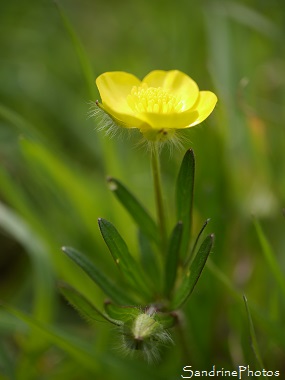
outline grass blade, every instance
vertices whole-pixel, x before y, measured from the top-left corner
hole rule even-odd
[[[71,259],[78,265],[82,268],[85,273],[101,288],[105,294],[109,297],[115,302],[119,304],[132,304],[135,302],[126,295],[106,277],[102,274],[100,270],[85,256],[73,248],[69,247],[62,247],[62,251]]]
[[[44,136],[42,136],[37,128],[19,114],[14,110],[1,103],[0,104],[0,116],[9,123],[13,126],[17,128],[18,132],[20,132],[38,139],[39,140],[44,140]]]
[[[80,364],[89,369],[96,372],[99,368],[98,359],[95,355],[93,347],[85,342],[81,341],[70,336],[59,330],[54,327],[44,324],[24,313],[11,307],[2,305],[9,313],[15,316],[25,323],[47,341],[55,345],[71,356]]]
[[[36,230],[29,225],[16,213],[5,205],[0,202],[0,227],[24,246],[30,257],[32,263],[35,276],[33,289],[34,291],[34,314],[40,319],[44,321],[49,321],[52,317],[53,313],[55,292],[54,293],[53,275],[49,255],[49,249],[45,242],[37,232]]]
[[[201,245],[199,250],[189,269],[184,274],[184,278],[183,278],[180,286],[175,293],[171,303],[171,309],[174,310],[180,308],[186,302],[188,298],[191,294],[200,276],[209,255],[213,246],[214,240],[214,235],[212,234],[207,236]]]
[[[21,139],[21,148],[29,166],[38,172],[43,173],[52,184],[56,187],[56,191],[64,193],[66,200],[72,204],[72,208],[77,212],[81,220],[81,223],[85,225],[91,236],[93,235],[94,223],[93,214],[89,212],[91,208],[95,214],[97,212],[98,206],[96,199],[102,196],[103,193],[98,183],[95,189],[90,187],[94,185],[84,176],[79,172],[74,170],[74,168],[70,162],[66,162],[64,157],[49,149],[45,145],[32,141],[24,139]]]
[[[247,299],[245,295],[244,294],[243,299],[245,304],[247,315],[248,322],[249,326],[250,337],[251,341],[251,345],[254,353],[260,370],[261,370],[264,368],[265,368],[262,360],[261,357],[257,341],[254,327]]]
[[[274,342],[284,349],[285,349],[285,337],[284,328],[277,322],[271,318],[267,315],[255,305],[251,305],[251,312],[254,316],[263,329],[271,338]],[[234,286],[229,278],[209,259],[207,261],[207,267],[210,271],[215,277],[223,285],[225,290],[227,290],[228,294],[241,304],[242,300],[242,295],[240,291]]]
[[[159,234],[158,229],[156,224],[152,218],[137,199],[130,193],[128,189],[124,186],[117,180],[113,178],[108,178],[109,187],[111,191],[113,191],[116,196],[121,203],[132,217],[144,234],[157,244],[160,242],[158,238]]]
[[[73,27],[65,13],[62,7],[56,2],[55,3],[57,9],[62,20],[64,26],[70,38],[74,48],[77,56],[84,76],[89,89],[89,93],[92,99],[95,99],[95,95],[94,76],[92,68],[89,60],[84,48]]]
[[[195,164],[195,157],[192,148],[186,152],[182,161],[176,184],[176,199],[177,219],[183,223],[183,231],[181,245],[181,256],[185,258],[188,252],[190,239],[191,226],[192,218],[193,198],[194,186]]]
[[[262,250],[265,259],[267,263],[273,274],[276,281],[279,285],[284,297],[285,297],[285,278],[284,273],[280,270],[280,266],[264,233],[259,222],[256,220],[254,220],[254,224],[257,234]]]

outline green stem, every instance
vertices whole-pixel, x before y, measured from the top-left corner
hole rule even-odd
[[[180,344],[182,349],[183,361],[186,362],[191,358],[191,354],[186,336],[185,326],[183,326],[183,323],[181,319],[182,315],[178,315],[176,329],[177,329],[178,337],[180,340]]]
[[[152,167],[153,180],[154,184],[155,198],[157,214],[158,223],[160,232],[161,246],[162,254],[164,254],[167,246],[167,239],[166,226],[164,206],[162,191],[160,171],[160,166],[158,150],[156,143],[153,143],[151,155]]]

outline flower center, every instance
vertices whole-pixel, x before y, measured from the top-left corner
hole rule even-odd
[[[180,97],[172,95],[169,91],[160,87],[157,88],[153,87],[148,87],[146,83],[141,86],[133,86],[130,94],[128,95],[127,100],[128,104],[133,111],[137,113],[147,112],[150,113],[162,113],[164,114],[183,111],[184,107],[184,103]]]

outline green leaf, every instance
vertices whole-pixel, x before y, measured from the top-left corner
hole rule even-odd
[[[26,250],[32,262],[34,274],[34,313],[40,320],[48,321],[52,318],[53,312],[55,295],[52,268],[49,257],[50,251],[48,246],[35,226],[28,224],[28,221],[4,204],[0,202],[0,227],[16,240],[21,243]]]
[[[225,273],[223,273],[220,269],[211,259],[212,258],[208,258],[207,263],[207,268],[213,275],[222,285],[225,291],[226,290],[235,300],[240,301],[242,297],[242,296],[241,292],[237,289],[231,281],[229,277],[227,277]]]
[[[125,294],[113,283],[109,279],[103,275],[99,269],[84,255],[73,248],[69,247],[62,247],[62,251],[78,265],[82,268],[85,273],[101,288],[105,294],[109,297],[115,302],[119,304],[132,304],[135,302]]]
[[[160,288],[161,290],[161,272],[157,258],[149,241],[146,236],[145,236],[141,230],[139,230],[139,236],[138,236],[140,255],[140,260],[145,273],[149,276],[148,277],[154,286],[157,292],[158,290],[158,293]]]
[[[100,218],[98,221],[101,233],[112,255],[115,262],[122,272],[129,284],[135,289],[137,293],[141,293],[145,297],[148,299],[151,297],[151,293],[145,281],[144,274],[138,264],[131,255],[125,242],[116,229],[113,224],[104,219]]]
[[[22,151],[28,162],[29,167],[36,169],[36,175],[40,173],[45,176],[48,182],[49,183],[54,186],[58,194],[63,194],[68,204],[69,202],[74,212],[78,215],[82,224],[92,237],[94,230],[94,218],[93,213],[96,214],[99,207],[97,200],[103,196],[103,190],[98,183],[95,189],[91,187],[95,185],[80,172],[75,170],[71,163],[66,161],[64,157],[61,157],[56,153],[47,148],[47,146],[29,140],[21,139],[21,145]],[[91,208],[93,212],[90,212]]]
[[[135,318],[140,314],[143,312],[137,307],[122,306],[116,305],[110,302],[106,302],[104,306],[105,306],[105,310],[108,315],[113,319],[118,320],[125,322],[127,322]]]
[[[255,305],[251,305],[251,313],[254,315],[255,319],[268,337],[270,336],[271,341],[278,345],[284,350],[285,350],[285,336],[284,327],[282,324],[281,319],[280,322],[275,320],[270,317],[262,310]]]
[[[56,2],[55,3],[57,9],[62,20],[64,26],[70,38],[76,53],[84,76],[87,84],[89,88],[89,92],[93,100],[95,98],[94,93],[95,93],[94,78],[92,67],[89,60],[85,50],[81,42],[72,25],[62,7]]]
[[[113,319],[109,318],[109,316],[105,314],[98,309],[92,304],[81,294],[69,285],[64,283],[60,283],[59,286],[60,291],[67,300],[79,313],[83,318],[89,322],[94,321],[107,321],[115,325],[120,325],[120,322]]]
[[[281,324],[271,318],[263,311],[255,305],[251,305],[251,312],[252,314],[261,326],[266,334],[271,337],[275,344],[279,344],[282,349],[285,349],[285,336],[284,329]],[[235,287],[227,276],[209,259],[207,261],[207,269],[209,269],[218,281],[220,281],[226,291],[237,301],[241,303],[242,299],[242,295],[240,291]]]
[[[25,135],[29,135],[39,140],[44,140],[44,136],[41,135],[39,127],[38,129],[21,115],[19,114],[14,110],[1,103],[0,104],[0,117],[9,122],[12,126],[17,128],[18,132],[23,133],[25,133]]]
[[[201,237],[204,230],[208,224],[210,220],[210,218],[208,218],[204,223],[197,236],[195,242],[191,251],[186,259],[184,266],[186,266],[190,264],[192,258],[195,254],[197,246],[200,240],[200,236]]]
[[[194,186],[195,166],[195,158],[194,153],[192,149],[189,149],[186,153],[182,161],[176,184],[176,197],[177,219],[183,223],[183,231],[181,245],[181,256],[184,257],[187,255],[189,247],[191,228],[192,219],[193,199]]]
[[[204,267],[213,245],[214,239],[214,235],[212,234],[207,236],[201,245],[199,250],[189,269],[187,269],[185,273],[181,283],[179,287],[175,293],[170,306],[170,309],[174,310],[179,308],[186,302],[188,298],[191,294],[199,278]]]
[[[254,220],[254,224],[257,234],[262,250],[263,254],[268,266],[272,272],[275,279],[277,283],[278,283],[283,294],[284,297],[285,295],[285,279],[284,275],[276,258],[276,256],[273,251],[261,227],[260,223],[256,220]]]
[[[38,321],[30,316],[20,311],[6,305],[2,305],[7,311],[18,318],[26,323],[30,327],[39,334],[40,337],[55,345],[71,356],[80,364],[85,368],[85,367],[93,371],[96,371],[100,368],[98,358],[98,353],[95,354],[94,349],[91,345],[87,344],[86,341],[82,341],[71,336],[56,328],[43,323]]]
[[[259,369],[261,370],[264,368],[265,368],[262,360],[261,357],[257,341],[254,327],[247,299],[245,295],[243,297],[246,309],[249,327],[250,337],[251,342],[251,346],[255,355]]]
[[[128,189],[122,185],[119,181],[113,178],[108,178],[109,187],[111,191],[113,191],[116,196],[121,203],[132,217],[133,219],[146,236],[157,244],[159,243],[159,234],[157,226],[152,217],[148,213],[138,200],[130,193]]]
[[[165,266],[164,281],[164,292],[167,297],[171,292],[175,282],[177,270],[179,259],[180,248],[183,230],[183,226],[182,222],[178,222],[174,228],[171,237],[169,247],[166,258]]]

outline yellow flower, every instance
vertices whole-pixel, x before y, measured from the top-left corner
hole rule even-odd
[[[183,129],[191,127],[204,121],[211,113],[216,105],[217,99],[216,95],[209,91],[200,91],[196,83],[189,76],[182,72],[177,70],[166,71],[160,70],[154,70],[147,75],[142,81],[130,73],[118,71],[104,73],[97,78],[96,83],[103,103],[96,102],[98,106],[113,119],[115,123],[122,127],[129,128],[138,128],[148,140],[155,141],[163,141],[172,137],[177,129]]]

